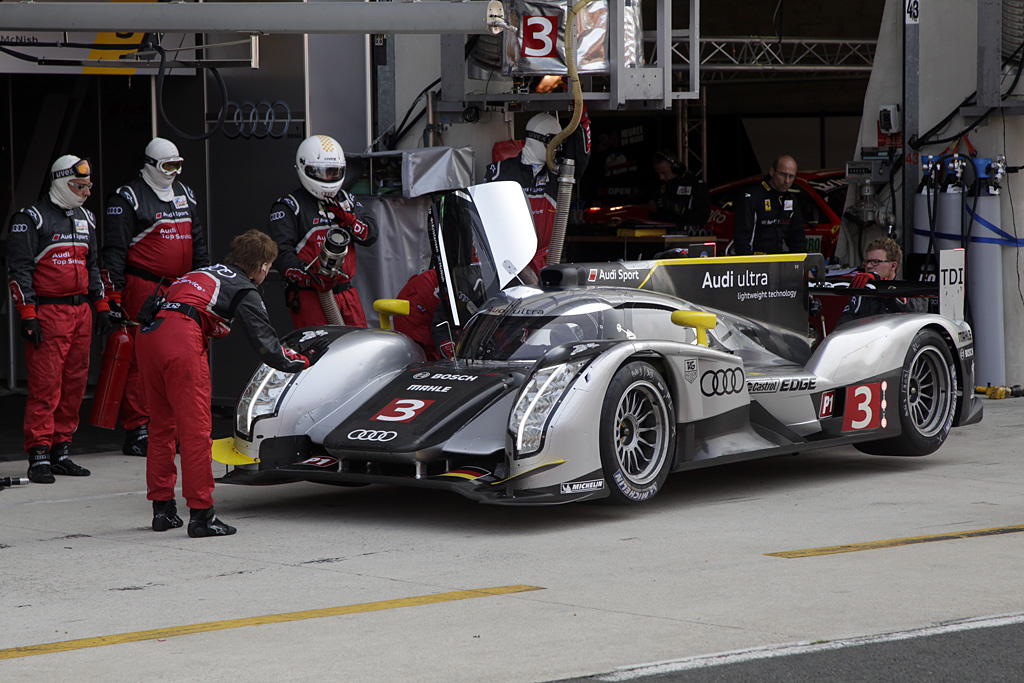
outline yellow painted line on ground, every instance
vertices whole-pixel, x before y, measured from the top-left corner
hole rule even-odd
[[[513,585],[435,594],[345,606],[196,624],[37,645],[0,650],[0,660],[39,655],[178,636],[212,631],[361,613],[416,606],[539,590],[544,588],[528,585]]]
[[[915,544],[1015,533],[1024,531],[1024,525],[1011,526],[923,536],[902,538],[818,548],[771,553],[766,556],[785,558],[789,559],[869,550]]]

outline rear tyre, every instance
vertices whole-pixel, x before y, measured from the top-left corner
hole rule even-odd
[[[632,362],[619,369],[612,379],[603,402],[600,426],[600,445],[602,465],[609,494],[608,502],[615,504],[635,504],[650,499],[661,489],[668,474],[675,451],[675,419],[671,396],[665,381],[653,366],[645,362]]]
[[[923,456],[934,452],[944,443],[953,421],[956,404],[957,375],[951,354],[942,337],[934,331],[922,330],[916,335],[907,352],[898,387],[898,410],[902,432],[900,436],[880,441],[854,444],[862,452],[878,455],[909,456]]]

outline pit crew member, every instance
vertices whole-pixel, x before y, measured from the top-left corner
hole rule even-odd
[[[806,252],[807,244],[802,216],[797,195],[798,190],[791,189],[797,173],[797,164],[791,156],[785,155],[774,160],[768,175],[739,200],[734,223],[734,250],[737,255],[774,254],[786,251],[800,253]]]
[[[863,266],[863,271],[854,276],[849,287],[861,289],[882,289],[884,281],[895,280],[902,260],[902,249],[896,241],[886,236],[874,240],[867,245]],[[893,297],[852,296],[839,319],[838,325],[858,318],[888,313],[915,312],[927,312],[927,299],[911,297],[907,298]]]

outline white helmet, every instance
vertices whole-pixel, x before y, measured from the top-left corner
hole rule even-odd
[[[302,142],[297,149],[295,166],[302,186],[314,196],[321,200],[327,200],[335,197],[341,188],[345,177],[346,163],[342,147],[335,139],[324,135],[313,135]]]
[[[53,163],[50,170],[51,184],[49,196],[53,203],[65,209],[72,209],[82,206],[87,198],[76,194],[68,186],[72,181],[90,187],[91,165],[89,161],[74,155],[63,155]]]
[[[561,131],[561,127],[555,117],[546,113],[540,113],[533,116],[526,125],[525,142],[520,161],[525,164],[535,165],[546,163],[546,152],[547,144]]]

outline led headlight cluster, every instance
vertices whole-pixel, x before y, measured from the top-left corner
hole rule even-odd
[[[560,398],[586,363],[587,359],[546,367],[539,370],[529,379],[521,391],[519,397],[510,417],[509,428],[515,438],[517,457],[523,457],[540,449],[545,426],[550,415]]]
[[[236,431],[246,437],[251,436],[251,428],[254,418],[275,413],[286,388],[297,375],[297,373],[288,373],[276,370],[263,363],[257,370],[243,393],[236,409]]]

